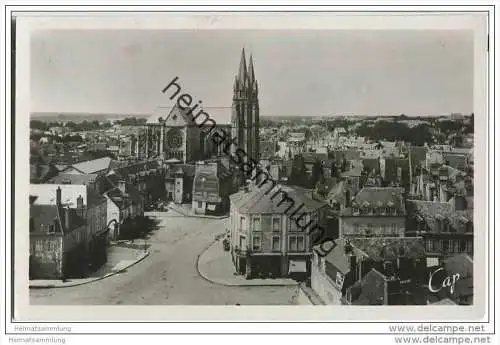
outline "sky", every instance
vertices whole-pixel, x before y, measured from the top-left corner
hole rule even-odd
[[[260,116],[288,115],[312,116],[335,115],[385,115],[404,114],[411,116],[473,112],[473,32],[453,30],[432,31],[428,30],[347,31],[343,30],[209,30],[188,31],[168,30],[66,30],[48,31],[40,30],[31,35],[31,100],[30,104],[31,112],[60,112],[134,114],[150,114],[159,106],[172,107],[174,102],[160,92],[175,76],[183,90],[208,107],[230,107],[232,102],[232,87],[238,68],[242,48],[253,55],[255,72],[259,85]]]

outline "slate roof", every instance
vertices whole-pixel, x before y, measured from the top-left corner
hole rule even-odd
[[[96,180],[98,176],[97,174],[67,174],[61,173],[56,176],[50,179],[48,182],[54,184],[64,184],[66,183],[78,185],[87,185],[91,182]]]
[[[58,208],[54,205],[30,205],[30,216],[33,220],[34,232],[41,233],[39,232],[46,233],[49,231],[49,225],[54,225],[54,220],[58,218]],[[54,231],[60,234],[61,232],[59,227],[55,226]]]
[[[385,277],[382,273],[372,268],[360,281],[358,281],[350,287],[348,289],[351,295],[351,303],[354,305],[384,305],[384,298],[386,290]]]
[[[303,212],[313,212],[326,205],[325,203],[314,200],[305,191],[298,188],[287,186],[281,186],[277,185],[273,190],[266,194],[272,187],[272,182],[268,182],[261,186],[253,186],[253,188],[250,192],[243,195],[241,201],[239,208],[239,212],[243,214],[285,214],[288,212],[292,212],[301,205],[303,205],[300,211]],[[291,201],[285,201],[281,202],[285,196],[283,193],[277,193],[278,189],[285,193],[293,202],[293,208]]]
[[[49,225],[54,225],[54,219],[59,226],[54,226],[55,233],[61,234],[61,228],[64,233],[70,232],[84,225],[85,224],[85,220],[77,215],[75,209],[70,209],[69,212],[71,221],[70,222],[70,228],[65,228],[65,223],[64,219],[66,210],[61,210],[59,211],[56,205],[30,205],[30,216],[33,220],[33,224],[36,232],[49,233]]]
[[[366,238],[354,238],[350,240],[352,245],[364,253],[373,260],[376,261],[391,260],[400,257],[415,259],[425,258],[426,253],[423,239],[420,237],[387,237],[383,238],[379,237],[368,237]]]
[[[461,219],[464,218],[472,222],[473,220],[473,210],[469,209],[461,211],[454,211],[451,204],[446,202],[423,201],[417,200],[408,200],[406,203],[408,215],[412,217],[418,215],[423,218],[428,228],[432,232],[437,232],[438,230],[436,216],[440,215],[444,218],[449,220],[451,228],[459,229]]]
[[[336,272],[338,271],[344,275],[350,271],[350,265],[348,259],[348,257],[345,252],[345,241],[340,239],[334,240],[334,246],[332,250],[325,256],[326,267],[326,271],[327,275],[335,281],[336,279]],[[353,246],[353,250],[352,254],[357,257],[361,257],[368,258],[368,256],[357,248]],[[319,245],[314,247],[316,250],[320,247]]]
[[[402,188],[392,187],[364,187],[355,197],[354,201],[359,206],[367,205],[369,207],[377,207],[381,204],[385,206],[391,203],[398,213],[405,213],[405,206],[403,202]]]
[[[110,164],[112,160],[110,157],[104,157],[102,158],[96,159],[83,162],[75,163],[77,164],[73,164],[70,166],[84,174],[90,174],[108,170],[110,168]]]

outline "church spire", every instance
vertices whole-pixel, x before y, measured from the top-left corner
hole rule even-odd
[[[245,81],[247,76],[247,72],[245,54],[245,50],[243,47],[242,51],[239,69],[238,76],[238,80],[243,86],[245,83]]]
[[[248,71],[250,83],[250,85],[254,85],[253,84],[255,80],[254,69],[253,65],[253,61],[252,54],[250,54],[249,63],[249,67]]]

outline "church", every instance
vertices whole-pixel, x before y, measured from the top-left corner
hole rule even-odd
[[[248,65],[244,48],[241,55],[238,71],[234,79],[232,101],[232,107],[203,107],[204,112],[216,122],[216,128],[222,130],[231,135],[233,143],[230,152],[223,152],[224,146],[216,145],[212,137],[216,131],[208,127],[209,122],[202,125],[193,120],[189,107],[182,108],[177,105],[170,107],[158,107],[148,120],[138,141],[138,155],[147,160],[158,160],[162,162],[165,169],[172,172],[171,177],[165,181],[168,193],[167,198],[179,204],[188,202],[192,202],[194,211],[205,214],[205,210],[222,210],[228,203],[228,197],[238,186],[227,182],[232,179],[228,162],[228,154],[234,155],[237,149],[244,150],[247,160],[259,161],[260,157],[259,148],[259,116],[258,85],[255,75],[252,55],[249,56]],[[209,184],[198,182],[212,180],[211,191],[200,190]],[[230,124],[222,123],[218,120],[225,117],[231,119]],[[216,161],[218,168],[207,168],[212,166]],[[179,181],[180,176],[186,176]]]
[[[147,159],[158,159],[169,162],[189,163],[223,156],[222,147],[214,144],[211,136],[216,132],[194,121],[189,107],[182,108],[176,105],[172,107],[158,107],[148,120],[144,130],[142,144],[138,151],[142,151],[142,156]],[[247,65],[245,52],[243,48],[237,75],[234,81],[232,103],[232,107],[203,107],[203,111],[216,123],[216,128],[231,134],[234,145],[232,145],[231,154],[235,154],[236,149],[244,150],[248,159],[259,161],[259,115],[258,86],[254,70],[252,54]],[[230,124],[222,123],[219,119],[226,117],[228,111],[232,122]]]

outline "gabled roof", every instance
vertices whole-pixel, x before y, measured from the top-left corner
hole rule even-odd
[[[174,127],[182,127],[186,126],[193,125],[193,121],[191,119],[188,114],[190,108],[182,109],[177,105],[171,108],[165,107],[160,107],[156,108],[152,116],[149,117],[146,124],[155,124],[160,125],[164,124],[165,126]]]
[[[96,173],[109,170],[110,164],[112,159],[109,157],[105,157],[97,159],[77,163],[71,165],[64,170],[70,169],[71,167],[75,169],[84,174],[89,174]]]
[[[197,126],[202,124],[207,117],[215,122],[217,126],[226,126],[231,123],[232,107],[228,106],[228,107],[205,106],[196,108],[191,115],[189,112],[189,107],[183,110],[177,106],[171,107],[157,107],[154,112],[148,119],[146,123],[152,125],[160,125],[160,117],[167,127],[174,127]],[[200,115],[192,122],[192,118],[196,117],[199,113]],[[205,125],[213,126],[210,122],[207,122]],[[206,115],[200,114],[199,111],[204,111]]]
[[[362,279],[354,284],[349,288],[351,296],[351,303],[354,305],[383,305],[385,301],[384,300],[384,296],[386,295],[386,291],[385,276],[377,270],[372,268]]]

